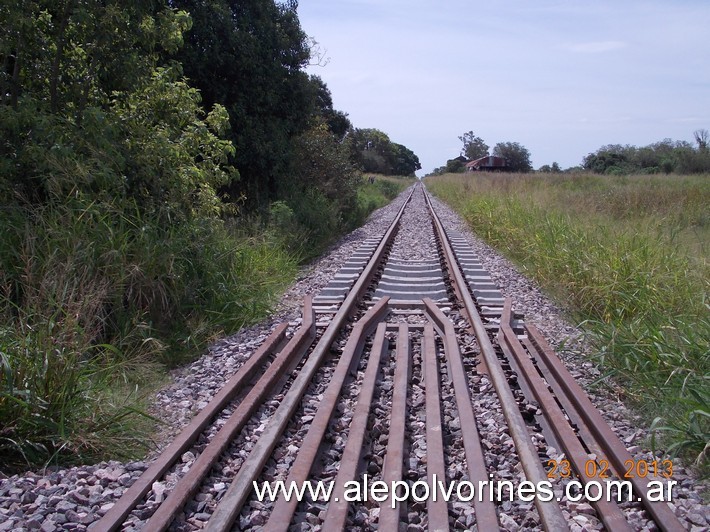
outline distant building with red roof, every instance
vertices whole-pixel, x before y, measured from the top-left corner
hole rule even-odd
[[[505,158],[496,156],[488,155],[483,157],[467,162],[465,166],[467,172],[474,171],[505,171],[509,169]]]

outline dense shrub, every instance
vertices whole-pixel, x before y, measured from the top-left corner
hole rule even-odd
[[[706,173],[710,172],[710,150],[705,146],[699,146],[695,149],[689,142],[666,140],[643,147],[639,147],[628,145],[607,145],[600,148],[596,152],[588,154],[583,161],[584,168],[599,174],[614,175],[649,174],[664,173],[691,174]]]
[[[205,113],[198,92],[179,77],[180,67],[161,58],[178,47],[191,19],[163,3],[62,3],[39,1],[1,8],[0,57],[17,67],[0,71],[0,396],[0,460],[4,465],[25,462],[41,464],[53,459],[72,461],[133,451],[130,441],[147,440],[148,431],[126,431],[126,423],[135,423],[141,397],[160,381],[152,376],[158,364],[174,365],[196,354],[219,331],[233,331],[265,314],[276,293],[295,271],[295,262],[275,243],[252,236],[231,219],[215,190],[238,175],[227,163],[235,149],[223,137],[229,117],[220,105]]]
[[[291,165],[288,177],[281,182],[280,199],[292,212],[292,218],[296,225],[291,231],[291,241],[298,241],[298,248],[304,258],[313,256],[333,241],[335,237],[348,227],[347,221],[358,209],[357,189],[360,183],[359,176],[350,163],[348,149],[344,144],[337,141],[324,122],[316,121],[310,129],[294,139],[291,158]],[[285,211],[279,202],[276,214],[272,205],[271,217],[283,221]]]
[[[150,378],[158,363],[172,366],[196,355],[209,339],[221,331],[233,331],[261,317],[295,270],[296,262],[271,242],[239,233],[214,218],[160,225],[140,211],[135,202],[111,203],[74,199],[60,206],[33,208],[7,207],[0,212],[0,222],[4,229],[0,244],[0,322],[0,350],[2,361],[0,376],[0,454],[7,465],[23,457],[32,462],[58,458],[84,459],[104,454],[135,450],[124,441],[132,437],[111,426],[111,422],[134,412],[140,400],[157,382]]]

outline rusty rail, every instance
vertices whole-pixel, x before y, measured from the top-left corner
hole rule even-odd
[[[570,462],[580,477],[587,483],[592,479],[586,474],[586,463],[593,458],[586,449],[606,457],[619,478],[623,477],[626,464],[633,458],[578,384],[534,326],[526,324],[525,330],[528,337],[521,343],[511,326],[512,316],[510,301],[506,300],[498,338],[501,347],[508,358],[515,361],[535,399],[540,405],[550,428],[563,447]],[[472,324],[493,384],[500,398],[513,439],[519,423],[511,423],[508,414],[518,417],[519,410],[507,386],[502,377],[503,373],[465,280],[458,266],[444,229],[433,210],[433,206],[427,198],[437,232],[440,236],[446,261],[457,295],[463,300],[467,317]],[[648,493],[650,480],[632,477],[628,479],[644,507],[661,530],[675,532],[685,529],[666,503],[649,501]],[[600,518],[607,528],[614,530],[628,530],[629,526],[620,509],[613,503],[599,501],[595,505]],[[528,474],[527,460],[535,460],[531,453],[522,450],[515,441],[527,477],[535,482]],[[549,529],[558,529],[554,521],[546,521],[538,504],[544,526]],[[534,357],[547,382],[543,381],[528,354]],[[565,417],[565,413],[576,424],[579,438]],[[548,384],[555,395],[554,399],[547,389]],[[563,413],[557,401],[563,406]],[[526,448],[529,440],[523,443]]]
[[[135,507],[151,489],[153,483],[162,477],[162,476],[196,440],[210,422],[241,390],[245,388],[256,372],[266,361],[269,356],[278,350],[279,344],[283,341],[288,324],[284,323],[278,326],[274,331],[215,396],[204,409],[197,414],[188,425],[123,495],[109,511],[91,529],[95,531],[111,531],[116,530]]]
[[[237,408],[226,424],[218,433],[152,517],[146,526],[151,530],[165,530],[180,510],[199,487],[200,482],[253,412],[260,404],[268,390],[284,381],[285,374],[294,368],[298,353],[302,355],[315,338],[315,327],[310,296],[306,296],[305,304],[308,310],[304,312],[304,325],[281,351]],[[283,344],[287,324],[281,324],[216,396],[190,423],[182,432],[100,520],[92,526],[92,530],[109,532],[117,530],[133,509],[149,492],[154,482],[160,479],[177,460],[194,442],[216,415],[245,388],[271,355],[278,351]],[[313,373],[335,339],[346,319],[351,315],[375,273],[378,265],[396,231],[403,212],[413,195],[414,188],[398,212],[366,267],[314,350],[315,355],[310,357],[314,362],[308,369]],[[305,387],[310,377],[298,375],[295,382]]]
[[[388,248],[397,229],[403,213],[414,192],[414,188],[398,212],[367,265],[337,312],[292,386],[294,403],[282,403],[249,456],[255,456],[255,460],[250,467],[254,469],[260,469],[268,458],[271,443],[265,443],[269,440],[275,441],[280,435],[297,405],[296,393],[299,400],[327,352],[329,352],[347,318],[354,312],[356,305],[366,290]],[[246,470],[244,463],[208,524],[207,531],[223,531],[229,529],[238,512],[239,509],[253,487],[243,479],[253,476],[253,472]]]
[[[426,465],[428,485],[430,489],[436,490],[438,482],[444,482],[446,473],[442,432],[440,396],[440,379],[433,327],[431,323],[427,323],[425,327],[422,348],[425,395],[427,463]],[[428,527],[430,531],[449,531],[447,502],[441,497],[430,496],[427,500]]]
[[[499,331],[499,338],[501,345],[505,344],[514,358],[520,370],[521,375],[527,382],[544,415],[548,419],[551,428],[561,444],[567,458],[578,475],[586,484],[596,480],[588,475],[586,466],[591,457],[585,450],[555,399],[538,373],[533,363],[511,327],[510,322],[512,318],[511,303],[510,298],[506,298]],[[607,500],[601,499],[592,503],[596,508],[599,517],[607,529],[617,531],[632,530],[618,506]]]
[[[326,354],[330,349],[346,320],[354,311],[358,302],[367,288],[388,248],[397,229],[403,213],[414,192],[414,188],[398,212],[367,265],[332,320],[292,387],[295,391],[293,403],[282,403],[250,455],[256,457],[250,468],[260,470],[266,461],[271,450],[269,443],[261,443],[270,440],[275,441],[280,435],[297,405],[295,394],[299,394],[299,401],[309,382]],[[244,479],[254,476],[253,471],[245,469],[246,462],[240,469],[230,487],[207,525],[207,531],[223,531],[229,529],[241,506],[253,487]]]
[[[524,472],[528,480],[536,484],[547,481],[547,474],[542,466],[512,392],[508,386],[505,375],[472,296],[469,291],[464,277],[456,262],[456,258],[443,226],[434,211],[430,201],[427,197],[436,232],[440,240],[445,260],[452,281],[458,285],[466,316],[473,327],[477,340],[491,380],[499,399]],[[547,530],[568,530],[569,528],[558,504],[553,501],[546,501],[536,498],[535,502],[543,527]]]
[[[363,379],[360,392],[354,414],[349,427],[346,445],[344,449],[334,487],[334,496],[328,505],[323,527],[327,530],[340,530],[344,529],[348,508],[348,503],[345,496],[346,482],[354,481],[360,461],[373,397],[383,355],[387,351],[388,343],[385,336],[386,330],[386,323],[379,323]]]
[[[536,328],[526,323],[525,329],[535,349],[536,359],[543,364],[551,376],[548,381],[557,395],[564,394],[575,408],[575,415],[584,421],[586,428],[594,437],[618,476],[623,479],[629,461],[633,462],[633,458],[583,390]],[[659,528],[666,532],[679,532],[685,529],[666,502],[649,501],[648,493],[649,487],[646,480],[635,476],[628,478],[641,502]],[[651,477],[647,482],[654,481]]]
[[[318,448],[324,436],[336,405],[340,396],[340,390],[353,365],[357,363],[369,332],[380,322],[388,311],[387,306],[389,298],[384,298],[367,312],[363,318],[355,324],[341,355],[330,382],[301,446],[286,483],[287,487],[294,481],[300,486],[306,481],[318,453]],[[287,501],[281,496],[276,502],[267,526],[267,530],[287,530],[299,502],[293,497]],[[217,510],[224,504],[223,514],[215,512],[210,521],[210,530],[226,530],[232,524],[234,509],[234,499],[229,499],[225,496]]]
[[[398,331],[394,381],[388,439],[383,472],[383,480],[390,486],[394,486],[402,480],[402,470],[404,458],[408,386],[411,370],[409,329],[406,323],[400,323]],[[385,531],[399,530],[400,504],[395,498],[395,505],[385,500],[380,506],[380,512],[378,524],[378,529]]]
[[[284,349],[269,367],[250,392],[238,406],[207,447],[199,456],[188,472],[180,480],[164,502],[158,508],[146,525],[146,530],[157,531],[166,530],[177,514],[199,488],[202,480],[217,461],[237,434],[262,403],[264,399],[282,377],[286,368],[294,361],[302,357],[315,339],[315,314],[311,306],[311,300],[308,296],[305,303],[304,323]]]
[[[425,311],[429,319],[437,327],[439,334],[444,341],[445,352],[451,374],[450,378],[453,384],[470,481],[480,486],[479,482],[486,482],[490,480],[486,467],[481,443],[476,424],[476,417],[474,413],[469,390],[469,384],[458,344],[455,328],[453,324],[436,305],[431,299],[424,299]],[[494,501],[482,498],[475,498],[473,502],[478,530],[495,530],[499,528]]]

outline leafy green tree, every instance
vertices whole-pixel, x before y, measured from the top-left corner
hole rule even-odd
[[[261,206],[276,198],[279,180],[284,176],[289,164],[291,139],[308,129],[316,104],[317,90],[303,69],[310,59],[309,41],[302,29],[296,12],[297,2],[278,3],[273,0],[174,0],[171,5],[189,12],[193,20],[192,30],[186,34],[184,46],[176,57],[181,61],[186,75],[201,92],[207,109],[215,103],[223,104],[230,114],[231,137],[236,149],[235,163],[242,181],[232,183],[227,190],[233,198],[245,195],[250,205]]]
[[[414,152],[400,144],[392,143],[393,159],[390,173],[394,175],[406,176],[410,176],[414,175],[416,171],[421,169],[421,165],[418,158]]]
[[[561,173],[562,171],[558,163],[553,161],[552,165],[544,165],[540,167],[538,171],[542,173]]]
[[[584,168],[593,172],[614,175],[623,175],[635,173],[645,174],[662,172],[667,174],[674,172],[681,174],[692,173],[702,173],[710,171],[710,154],[707,148],[703,148],[703,129],[695,132],[697,147],[686,141],[675,141],[668,139],[642,147],[627,145],[609,145],[603,146],[593,153],[588,154],[583,161]]]
[[[160,53],[174,53],[182,42],[182,34],[190,25],[189,16],[184,12],[168,8],[165,2],[149,2],[108,0],[100,4],[87,0],[27,0],[17,3],[3,2],[0,10],[3,32],[0,42],[0,53],[4,67],[0,76],[0,92],[4,102],[16,107],[21,95],[32,95],[53,113],[72,111],[77,122],[81,121],[83,111],[90,105],[105,105],[114,91],[127,91],[151,73]]]
[[[351,150],[351,159],[354,165],[367,172],[396,175],[411,175],[421,167],[418,157],[409,149],[403,145],[392,142],[385,133],[377,129],[359,129],[355,128],[350,131],[348,138]]]
[[[444,173],[461,173],[465,171],[466,157],[460,156],[453,159],[447,160],[447,163],[444,168]]]
[[[466,169],[465,164],[466,166],[467,159],[465,156],[461,155],[455,158],[447,160],[446,165],[436,168],[428,175],[442,175],[448,173],[463,173]]]
[[[391,142],[387,134],[377,129],[371,128],[360,129],[356,128],[350,132],[348,138],[351,150],[351,159],[354,165],[366,172],[383,173],[388,173],[388,161],[391,157]]]
[[[489,146],[479,137],[475,135],[473,131],[468,131],[458,138],[464,143],[461,154],[470,160],[474,160],[489,155]]]
[[[296,221],[306,231],[305,238],[300,238],[299,245],[305,249],[304,240],[310,241],[311,247],[327,245],[356,215],[357,207],[357,191],[359,183],[359,176],[350,161],[350,153],[347,145],[337,140],[323,119],[315,120],[313,126],[293,139],[292,148],[292,158],[288,173],[289,179],[281,182],[280,195],[293,211]]]
[[[225,108],[217,104],[204,120],[198,90],[175,78],[174,69],[158,68],[147,83],[116,102],[113,108],[115,119],[121,124],[123,156],[127,170],[126,192],[157,211],[168,208],[173,216],[179,214],[186,218],[199,214],[203,216],[217,215],[221,210],[216,191],[219,187],[228,183],[235,173],[227,164],[229,157],[235,153],[230,141],[217,137],[228,130],[228,116]]]
[[[688,142],[687,146],[680,146],[674,150],[674,171],[679,174],[698,174],[710,172],[710,150],[706,149],[694,149]]]
[[[294,155],[290,168],[291,182],[295,181],[302,187],[311,187],[319,189],[329,199],[340,202],[344,205],[349,203],[356,191],[357,176],[349,160],[347,149],[332,134],[324,121],[317,121],[312,127],[294,139],[293,151]]]
[[[311,84],[316,92],[316,113],[325,120],[331,133],[341,142],[352,126],[347,114],[341,111],[338,111],[333,108],[332,96],[330,91],[327,86],[320,77],[313,75],[310,79]]]
[[[430,173],[425,175],[425,177],[432,176],[442,175],[446,173],[445,168],[444,166],[440,167],[437,167],[433,169]]]
[[[351,132],[350,137],[353,149],[360,151],[373,151],[385,155],[387,152],[391,143],[388,135],[380,130],[372,128],[356,128]]]
[[[187,216],[205,202],[214,207],[214,189],[227,181],[232,172],[224,165],[233,147],[216,136],[225,132],[226,113],[219,106],[204,120],[199,94],[180,79],[176,66],[159,66],[162,56],[176,50],[190,24],[189,16],[162,3],[107,1],[101,5],[85,0],[67,0],[60,2],[41,1],[25,2],[14,13],[6,1],[0,13],[11,38],[0,41],[0,53],[13,72],[3,77],[5,105],[0,106],[0,131],[4,140],[0,148],[1,191],[6,201],[18,196],[29,202],[63,201],[70,193],[83,193],[102,199],[129,197],[136,199],[143,208],[170,216]]]
[[[591,170],[596,173],[609,174],[621,174],[628,173],[633,164],[632,160],[635,155],[635,147],[616,144],[604,146],[595,152],[586,156],[583,161],[584,169]]]
[[[530,152],[523,146],[516,142],[502,142],[495,145],[492,155],[505,158],[510,171],[524,173],[532,171],[532,165],[530,159]]]

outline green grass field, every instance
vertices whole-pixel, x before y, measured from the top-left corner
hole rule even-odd
[[[589,175],[450,174],[426,179],[427,187],[459,212],[478,235],[514,261],[524,273],[538,281],[586,331],[595,348],[594,357],[647,419],[670,453],[679,453],[707,466],[710,441],[710,313],[708,308],[710,223],[710,178],[706,176],[646,176],[612,177]]]

